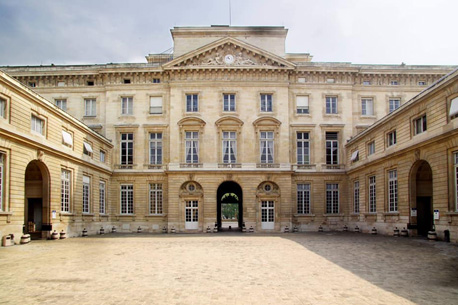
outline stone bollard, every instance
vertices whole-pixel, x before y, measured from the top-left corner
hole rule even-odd
[[[66,234],[63,229],[62,231],[61,229],[60,235],[60,239],[66,239]]]
[[[355,233],[359,233],[360,231],[359,227],[357,225],[354,230]]]
[[[249,233],[254,233],[254,229],[253,226],[250,226],[249,231]]]
[[[100,231],[100,235],[104,235],[105,233],[105,231],[103,227],[101,227]]]
[[[30,243],[31,239],[30,235],[29,234],[25,234],[23,235],[22,235],[21,239],[20,244],[26,244]]]
[[[14,242],[10,234],[3,236],[2,239],[2,246],[4,247],[13,246],[14,244]]]
[[[284,230],[284,233],[289,233],[289,228],[287,225]]]
[[[113,226],[111,231],[112,233],[116,233],[117,231],[116,227],[114,226]]]
[[[175,230],[174,226],[173,225],[171,229],[171,233],[174,233],[172,234],[176,233],[176,228]]]
[[[82,237],[87,237],[88,236],[88,232],[87,232],[86,228],[83,228],[82,235]]]
[[[401,231],[401,236],[404,237],[408,237],[408,230],[404,227]]]
[[[395,237],[399,237],[400,236],[400,232],[398,228],[396,227],[395,227],[393,235]]]
[[[162,233],[165,233],[163,234],[167,233],[167,229],[165,225],[162,230]]]
[[[318,229],[318,232],[323,232],[323,227],[320,225]]]
[[[428,235],[427,236],[428,240],[432,241],[436,241],[438,238],[437,239],[437,235],[436,231],[432,230],[430,231],[428,231]]]
[[[59,238],[59,233],[54,230],[51,235],[51,239],[54,240],[58,240]]]
[[[348,231],[348,227],[345,225],[344,224],[343,231],[346,232]]]
[[[298,231],[298,227],[296,226],[294,226],[293,231],[293,233],[297,233]]]
[[[206,230],[206,233],[211,233],[212,230],[211,229],[209,225]]]
[[[377,230],[374,226],[371,231],[372,236],[373,235],[377,235]]]
[[[247,231],[245,224],[244,222],[242,228],[242,233],[246,233]]]
[[[140,225],[137,230],[137,233],[142,233],[142,229]]]

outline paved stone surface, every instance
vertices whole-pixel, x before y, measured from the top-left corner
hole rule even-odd
[[[386,237],[352,233],[318,233],[263,235],[221,233],[197,235],[128,235],[112,234],[101,237],[78,238],[55,241],[34,241],[30,244],[0,249],[0,304],[209,304],[458,304],[458,248],[457,244],[436,243],[418,239]]]

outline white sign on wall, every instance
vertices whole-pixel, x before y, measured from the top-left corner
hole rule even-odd
[[[56,210],[53,210],[52,213],[52,219],[56,219]]]
[[[439,220],[440,216],[439,210],[434,210],[434,220]]]
[[[417,208],[411,208],[411,215],[412,217],[416,217],[417,215]]]

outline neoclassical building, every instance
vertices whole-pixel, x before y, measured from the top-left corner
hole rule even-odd
[[[174,42],[173,54],[147,54],[145,63],[60,66],[3,67],[0,82],[0,99],[3,113],[0,122],[0,150],[2,158],[0,234],[28,232],[44,237],[52,230],[66,230],[70,236],[79,236],[84,227],[92,234],[115,227],[120,232],[135,232],[139,227],[148,232],[162,232],[163,228],[180,232],[201,232],[222,224],[221,208],[224,203],[238,204],[238,226],[252,227],[257,232],[282,232],[286,226],[304,231],[315,231],[320,226],[327,230],[341,230],[343,226],[358,226],[366,232],[376,227],[380,233],[392,234],[394,227],[407,227],[413,235],[424,234],[435,226],[439,236],[443,238],[443,230],[449,230],[453,240],[457,240],[457,156],[458,148],[455,117],[458,106],[457,74],[454,66],[363,65],[347,63],[316,63],[308,53],[293,54],[284,52],[287,30],[283,27],[245,27],[214,26],[210,27],[175,27],[171,31]]]

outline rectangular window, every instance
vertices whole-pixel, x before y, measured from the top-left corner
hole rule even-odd
[[[375,213],[376,211],[376,178],[375,176],[371,176],[370,178],[369,176],[369,212],[371,213]]]
[[[365,80],[364,82],[363,80],[363,85],[371,85],[371,82],[369,80]]]
[[[298,184],[297,187],[297,213],[300,214],[309,214],[311,213],[310,204],[310,184]]]
[[[44,135],[44,120],[43,120],[36,116],[32,114],[31,119],[31,130],[42,135]]]
[[[397,80],[391,80],[390,83],[390,85],[396,86],[400,84],[399,83]]]
[[[400,99],[389,99],[389,111],[390,113],[394,111],[400,107]]]
[[[223,111],[228,112],[234,112],[236,108],[235,95],[236,94],[223,94]]]
[[[1,98],[0,99],[0,117],[2,118],[6,118],[6,105],[7,101],[5,99]]]
[[[96,99],[86,99],[84,100],[85,104],[85,116],[94,117],[96,116]]]
[[[61,110],[66,111],[67,109],[67,100],[65,99],[56,99],[55,102],[56,106],[60,108]]]
[[[73,140],[72,135],[68,132],[64,130],[62,130],[62,142],[63,144],[68,146],[71,147],[73,146]]]
[[[419,81],[418,84],[420,86],[426,86],[427,85],[426,81]]]
[[[367,155],[371,155],[375,153],[375,141],[371,141],[373,142],[368,143],[368,146]]]
[[[90,177],[86,176],[83,176],[83,208],[82,212],[85,213],[89,213],[90,211]]]
[[[186,163],[199,163],[199,137],[198,139],[199,133],[197,132],[186,132],[185,135],[185,149]]]
[[[263,112],[272,112],[272,94],[261,94],[260,97],[260,111]]]
[[[326,184],[326,213],[329,214],[338,214],[339,212],[339,185],[337,184]]]
[[[83,142],[83,152],[84,154],[89,156],[92,157],[93,151],[92,146],[91,144],[87,142]]]
[[[223,155],[222,154],[223,162],[224,163],[236,163],[237,149],[237,147],[236,132],[230,132],[226,131],[228,132],[223,132],[223,141],[222,145],[223,145],[222,149]]]
[[[337,97],[333,96],[327,96],[326,99],[326,114],[336,114],[338,113],[337,108]]]
[[[37,86],[36,83],[37,82],[28,82],[29,87],[35,88]]]
[[[261,163],[274,163],[274,132],[270,131],[262,131],[260,134],[260,151]]]
[[[336,132],[326,132],[326,164],[331,165],[335,165],[339,164],[339,159],[338,154],[339,156],[338,139],[338,133]]]
[[[105,152],[101,150],[100,149],[99,159],[100,157],[100,162],[105,163],[106,157]]]
[[[4,176],[5,168],[4,170],[5,158],[5,154],[1,153],[0,154],[0,211],[5,211],[4,204],[3,205],[4,199],[4,180],[5,182]]]
[[[455,199],[456,209],[454,210],[458,211],[458,152],[455,152],[454,155],[454,164],[455,188]]]
[[[87,86],[94,86],[94,84],[95,84],[93,80],[90,80],[86,82]]]
[[[154,97],[150,97],[150,114],[162,114],[163,102],[163,100],[161,96],[156,96]]]
[[[359,181],[355,181],[354,183],[353,200],[353,213],[354,213],[358,214],[360,211],[360,188]]]
[[[162,157],[163,153],[162,146],[162,133],[150,133],[149,140],[149,147],[150,155],[149,153],[150,160],[150,164],[153,165],[157,165],[162,164]]]
[[[106,184],[104,181],[100,181],[99,184],[99,213],[102,214],[106,214]]]
[[[395,130],[390,132],[387,135],[387,147],[389,147],[396,144],[396,132]]]
[[[307,96],[297,96],[296,99],[296,112],[299,114],[308,114],[309,112],[309,97]]]
[[[128,184],[126,185],[121,185],[121,210],[121,214],[133,214],[134,197],[133,190],[133,186],[132,184]]]
[[[121,114],[124,115],[133,115],[133,97],[122,97],[121,100]]]
[[[134,145],[133,133],[121,133],[121,143],[120,150],[121,148],[120,155],[120,164],[123,165],[133,165],[133,143]]]
[[[71,172],[67,170],[62,169],[61,174],[61,211],[64,212],[70,212],[70,206],[71,186]]]
[[[374,114],[374,110],[373,99],[371,98],[364,98],[361,100],[362,114],[364,116],[373,116]]]
[[[359,150],[356,150],[352,152],[351,158],[351,162],[355,162],[359,161]]]
[[[397,170],[392,170],[388,172],[388,182],[389,200],[389,204],[388,202],[389,208],[389,212],[397,212],[398,208],[398,195],[397,174]]]
[[[162,184],[152,183],[153,184],[149,184],[149,207],[150,205],[149,212],[151,214],[162,214],[163,212],[163,201]]]
[[[449,115],[451,119],[454,119],[458,117],[458,97],[453,98],[450,103]]]
[[[58,81],[57,83],[57,87],[64,87],[66,84],[66,82],[64,81]]]
[[[186,97],[186,112],[198,112],[198,95],[196,94],[187,94]]]
[[[307,132],[299,132],[296,134],[297,140],[297,164],[305,165],[306,164],[310,164],[310,150],[309,133]]]
[[[153,78],[152,81],[152,83],[160,83],[160,79],[158,78]]]
[[[420,117],[415,119],[414,120],[414,135],[416,135],[424,132],[428,129],[427,128],[426,114]]]

